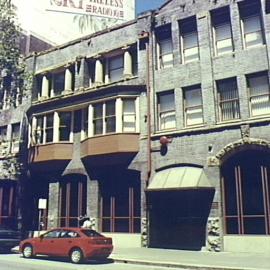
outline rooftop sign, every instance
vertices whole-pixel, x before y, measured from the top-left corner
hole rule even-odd
[[[135,1],[133,0],[78,0],[46,0],[49,2],[47,10],[50,11],[70,13],[77,14],[86,14],[95,16],[100,17],[111,18],[119,20],[131,20],[130,15],[132,11],[134,13],[134,5],[129,4]]]

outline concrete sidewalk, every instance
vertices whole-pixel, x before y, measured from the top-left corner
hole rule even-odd
[[[220,252],[219,253],[204,251],[192,251],[174,250],[164,249],[142,248],[118,248],[116,247],[110,257],[116,262],[120,262],[138,264],[160,266],[187,269],[215,269],[219,270],[223,269],[238,270],[270,270],[270,254],[262,253],[242,253]]]

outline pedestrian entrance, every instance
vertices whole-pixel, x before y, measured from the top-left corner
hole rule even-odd
[[[190,250],[199,250],[205,245],[206,237],[206,226],[214,194],[214,189],[204,189],[200,190],[184,190],[149,192],[148,195],[149,217],[149,238],[150,236],[149,246],[157,248],[166,248]]]

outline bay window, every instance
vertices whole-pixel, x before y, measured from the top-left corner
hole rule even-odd
[[[191,87],[184,89],[184,107],[185,125],[187,126],[201,124],[203,123],[203,110],[202,97],[201,90],[200,86],[194,86],[196,87]]]
[[[59,132],[59,141],[70,141],[71,125],[71,116],[72,116],[71,112],[59,112]]]
[[[181,47],[182,63],[186,63],[198,60],[199,58],[199,52],[198,37],[197,26],[196,17],[190,17],[179,22],[180,33],[181,41]]]
[[[228,79],[217,81],[217,90],[219,107],[219,111],[220,121],[224,121],[228,120],[239,119],[240,117],[239,98],[237,84],[236,78],[232,78]]]
[[[260,2],[255,0],[253,1],[246,1],[239,3],[239,7],[241,20],[242,31],[244,46],[244,48],[248,48],[259,45],[263,44],[264,42],[262,23],[261,16],[261,9]]]
[[[268,114],[270,113],[270,101],[269,84],[269,80],[268,76],[266,72],[262,73],[258,73],[247,76],[247,82],[249,90],[249,96],[250,110],[251,116],[257,116],[261,115]]]
[[[47,114],[45,117],[45,143],[53,142],[53,130],[54,116],[52,112],[51,114]]]
[[[169,91],[171,92],[167,92],[158,94],[158,112],[159,128],[160,130],[171,129],[176,127],[176,119],[175,108],[174,91]]]
[[[136,130],[136,112],[135,103],[135,99],[123,99],[123,117],[122,115],[123,121],[123,132],[135,132]]]
[[[211,14],[212,23],[213,31],[213,35],[215,51],[216,55],[219,55],[233,51],[233,47],[232,34],[231,27],[230,12],[229,7],[225,7],[212,11]]]

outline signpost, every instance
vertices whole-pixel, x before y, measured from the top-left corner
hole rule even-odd
[[[42,220],[42,211],[46,209],[47,207],[47,199],[44,199],[40,198],[38,202],[39,216],[38,231],[38,235],[40,235],[40,231],[41,231],[43,226],[42,223],[43,225]]]

